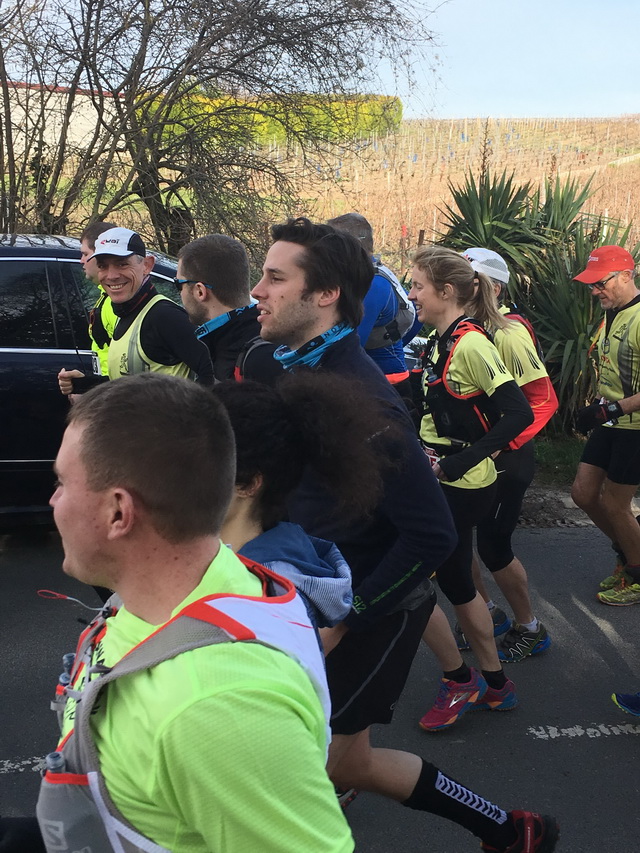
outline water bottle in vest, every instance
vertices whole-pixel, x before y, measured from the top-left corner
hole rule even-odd
[[[65,773],[66,765],[65,759],[62,753],[56,751],[46,755],[45,760],[46,770],[51,773]]]

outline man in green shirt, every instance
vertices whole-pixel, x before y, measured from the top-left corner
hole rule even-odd
[[[631,253],[619,246],[611,245],[594,249],[583,272],[574,279],[587,285],[604,310],[605,316],[596,336],[598,360],[598,400],[577,412],[576,429],[589,435],[572,489],[572,497],[606,536],[612,540],[619,556],[618,565],[614,573],[601,582],[598,598],[604,605],[623,606],[640,603],[640,530],[631,508],[631,503],[640,482],[640,293],[635,283],[635,263]]]
[[[89,845],[94,853],[120,848],[108,846],[113,832],[129,841],[126,849],[192,853],[260,851],[264,853],[348,853],[354,843],[325,771],[328,704],[322,656],[302,602],[284,580],[285,594],[274,593],[259,568],[250,570],[219,538],[218,532],[232,494],[235,472],[233,435],[225,411],[211,393],[186,380],[152,373],[102,385],[86,394],[74,405],[56,464],[58,485],[51,501],[64,549],[63,571],[81,581],[114,589],[122,603],[116,613],[100,620],[92,640],[79,645],[71,675],[71,687],[62,715],[62,739],[57,748],[67,766],[58,774],[49,760],[37,808],[46,851],[73,851]],[[153,664],[116,679],[114,675],[160,637],[171,636],[178,627],[180,652],[170,644]],[[98,774],[77,759],[84,730],[83,707],[97,693],[97,699],[87,717],[90,740],[97,752]],[[224,639],[193,645],[185,639],[195,622],[203,632],[209,622],[223,629]],[[103,806],[83,824],[78,816],[88,800]],[[56,811],[62,789],[68,789],[69,807]]]

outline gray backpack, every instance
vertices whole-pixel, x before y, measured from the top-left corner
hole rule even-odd
[[[408,299],[407,294],[397,278],[390,269],[378,262],[374,262],[375,274],[388,281],[397,300],[398,308],[395,316],[390,322],[383,326],[374,326],[364,346],[365,351],[390,346],[400,340],[405,333],[410,329],[414,322],[416,317],[414,304]]]

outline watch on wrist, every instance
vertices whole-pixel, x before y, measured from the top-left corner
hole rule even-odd
[[[612,419],[618,418],[624,414],[620,405],[618,402],[607,403],[606,408],[607,412],[611,415]]]

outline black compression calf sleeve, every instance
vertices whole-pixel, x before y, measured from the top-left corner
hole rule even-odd
[[[484,842],[498,849],[505,849],[516,840],[516,833],[507,813],[500,808],[444,774],[436,767],[423,760],[422,770],[413,792],[403,805],[413,809],[426,811],[452,821],[465,828],[478,837]]]

